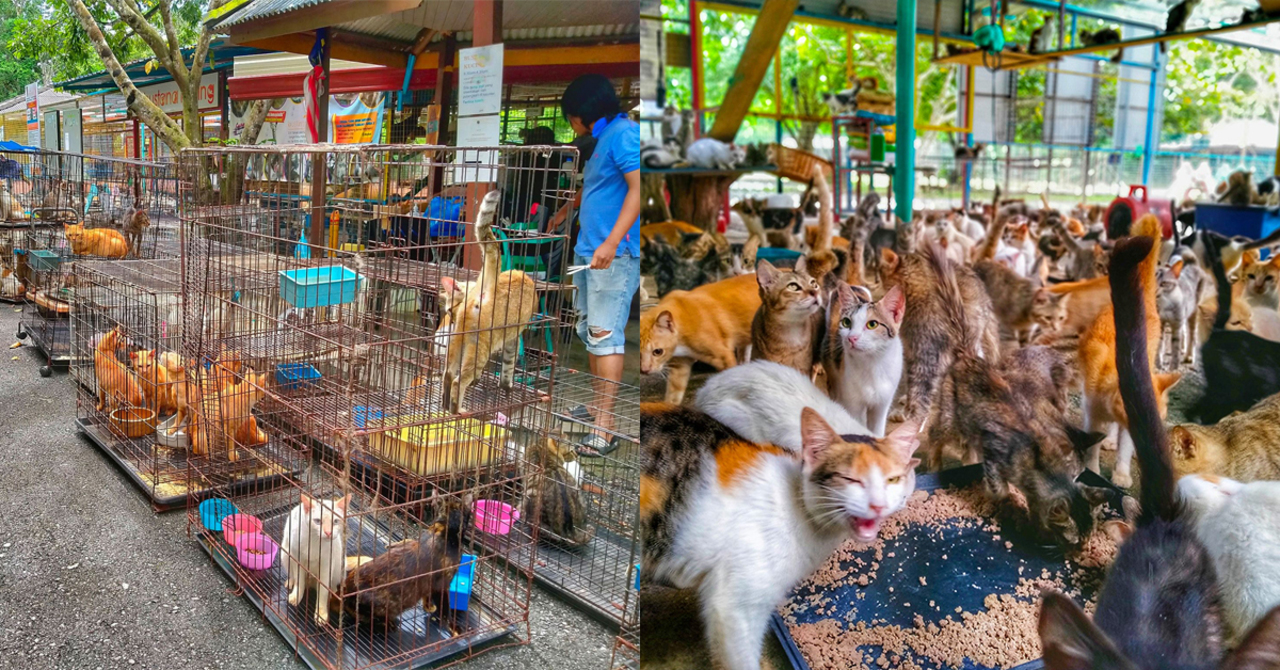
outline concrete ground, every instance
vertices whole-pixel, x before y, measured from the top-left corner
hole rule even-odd
[[[155,515],[141,492],[74,427],[75,394],[64,371],[40,379],[38,351],[25,345],[0,360],[0,548],[0,668],[90,670],[173,668],[257,670],[305,667],[247,600],[234,594],[234,586],[188,535],[183,512]],[[602,670],[609,664],[614,634],[535,587],[530,608],[531,644],[487,652],[459,666],[471,670],[531,668]],[[0,343],[14,342],[18,314],[8,304],[0,304]]]

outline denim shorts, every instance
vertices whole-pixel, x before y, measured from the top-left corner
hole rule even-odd
[[[575,287],[574,307],[578,314],[576,329],[579,338],[584,342],[588,353],[599,356],[624,353],[625,329],[629,317],[632,298],[638,289],[640,280],[639,258],[621,255],[614,258],[609,268],[601,270],[589,269],[577,273],[572,276]],[[592,257],[575,255],[575,265],[589,265]],[[604,337],[591,337],[591,331],[608,332]]]

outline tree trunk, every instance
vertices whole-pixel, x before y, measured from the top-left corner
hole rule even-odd
[[[226,162],[227,169],[226,178],[221,185],[223,203],[238,203],[243,195],[243,187],[247,154],[231,153]],[[271,100],[257,100],[252,103],[246,111],[244,119],[244,128],[239,144],[245,146],[255,145],[270,107]]]
[[[800,123],[800,127],[796,137],[798,149],[808,152],[813,152],[813,142],[819,128],[819,124],[814,122],[805,121]]]
[[[730,186],[741,175],[705,175],[673,174],[668,176],[668,187],[671,193],[670,209],[673,220],[686,222],[710,232],[715,232],[717,222]]]

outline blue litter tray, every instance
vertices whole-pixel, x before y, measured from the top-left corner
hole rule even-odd
[[[1197,228],[1213,231],[1229,237],[1239,235],[1254,239],[1260,239],[1280,228],[1280,214],[1271,212],[1264,206],[1235,206],[1215,203],[1197,202],[1195,208],[1195,221]],[[1264,259],[1268,250],[1263,250]]]
[[[227,516],[238,512],[238,508],[231,502],[224,498],[211,498],[200,503],[198,508],[203,526],[207,529],[216,532],[222,532],[222,520]]]
[[[316,381],[321,377],[321,373],[312,365],[304,363],[293,363],[289,364],[277,364],[276,369],[276,381],[282,391],[292,391],[316,385]]]
[[[361,275],[341,265],[334,265],[279,272],[281,297],[292,306],[299,308],[310,308],[342,304],[352,302],[363,279]]]
[[[32,250],[27,252],[29,265],[33,270],[40,271],[53,271],[59,269],[62,259],[58,252],[47,250]]]
[[[757,250],[757,262],[760,260],[767,260],[771,263],[776,264],[781,263],[792,263],[803,255],[800,251],[790,249],[775,247],[764,247]]]
[[[474,574],[476,556],[468,554],[462,554],[459,568],[450,584],[449,591],[449,600],[451,609],[464,611],[468,609]]]
[[[357,428],[365,428],[369,422],[383,419],[384,415],[383,411],[377,408],[358,405],[354,407],[353,416],[353,422]]]

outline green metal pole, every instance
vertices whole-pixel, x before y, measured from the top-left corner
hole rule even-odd
[[[912,215],[912,205],[914,190],[914,142],[915,138],[914,119],[916,24],[917,5],[916,0],[898,0],[897,7],[896,67],[895,174],[894,185],[895,193],[896,213],[903,221],[910,222]]]

